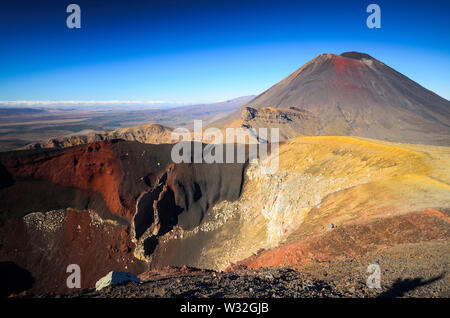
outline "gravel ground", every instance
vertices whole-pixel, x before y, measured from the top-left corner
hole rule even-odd
[[[39,295],[43,298],[77,297],[100,298],[144,298],[148,297],[179,298],[281,298],[388,297],[441,297],[448,298],[450,294],[450,279],[447,271],[450,261],[450,244],[446,241],[432,241],[420,243],[399,245],[379,248],[364,256],[337,259],[332,262],[311,262],[308,266],[296,269],[288,268],[271,268],[255,270],[238,270],[230,272],[219,272],[204,270],[176,270],[159,273],[153,272],[144,277],[141,283],[129,283],[124,285],[104,288],[100,291],[90,290],[83,290],[64,295]],[[367,288],[366,281],[369,275],[366,267],[371,264],[379,264],[381,271],[381,289]]]
[[[341,258],[329,263],[313,263],[301,269],[303,275],[311,277],[318,280],[322,280],[326,283],[337,293],[347,297],[437,297],[450,298],[450,278],[448,271],[450,264],[450,242],[445,241],[433,241],[410,244],[402,244],[390,247],[386,246],[375,250],[371,253],[354,258]],[[379,264],[381,271],[381,289],[368,289],[365,282],[370,274],[366,272],[369,264]]]
[[[333,293],[330,287],[322,282],[303,279],[296,270],[285,268],[265,269],[256,271],[246,270],[231,272],[197,272],[155,278],[150,281],[141,283],[129,283],[125,285],[105,288],[98,292],[94,290],[75,293],[67,296],[72,297],[104,297],[109,298],[120,297],[157,297],[180,298],[216,298],[220,297],[229,298],[237,297],[264,298],[278,297],[282,298],[295,297],[323,297],[340,296]]]

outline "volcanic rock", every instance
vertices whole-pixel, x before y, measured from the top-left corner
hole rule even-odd
[[[97,281],[95,286],[97,291],[109,286],[114,286],[123,284],[132,281],[139,283],[141,281],[140,280],[137,276],[127,272],[110,271],[107,275],[101,278]]]

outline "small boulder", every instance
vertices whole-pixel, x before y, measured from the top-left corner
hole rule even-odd
[[[330,223],[327,227],[326,229],[327,231],[332,229],[336,226],[332,223]]]
[[[98,291],[108,286],[113,286],[123,284],[127,282],[132,281],[139,283],[140,279],[135,275],[128,272],[111,271],[105,276],[99,279],[96,283],[96,290]]]

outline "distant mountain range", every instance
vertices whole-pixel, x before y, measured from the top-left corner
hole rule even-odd
[[[56,106],[35,108],[23,107],[14,107],[0,108],[0,125],[2,129],[0,136],[0,151],[6,151],[19,148],[28,148],[26,149],[67,147],[105,139],[118,138],[146,143],[160,143],[169,142],[167,131],[172,129],[167,127],[192,127],[194,119],[201,119],[206,124],[224,117],[252,99],[255,96],[244,96],[226,101],[208,104],[199,104],[157,109],[134,109],[135,105],[126,105],[121,108],[116,107],[111,110],[106,110],[107,104],[100,107],[85,107],[60,108]]]

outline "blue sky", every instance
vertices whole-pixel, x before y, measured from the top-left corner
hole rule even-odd
[[[450,67],[450,0],[412,1],[379,0],[301,1],[229,0],[175,1],[171,0],[151,1],[128,0],[80,1],[21,1],[7,0],[1,3],[0,20],[0,100],[161,100],[181,102],[207,102],[224,100],[244,95],[259,94],[316,56],[325,52],[339,54],[346,51],[361,51],[371,55],[445,98],[450,99],[449,71]],[[369,3],[378,3],[381,8],[382,29],[368,29],[365,22],[368,15],[365,9]],[[65,22],[67,17],[66,8],[72,2],[81,6],[81,29],[68,29]]]

